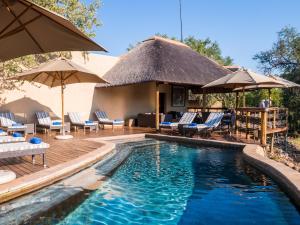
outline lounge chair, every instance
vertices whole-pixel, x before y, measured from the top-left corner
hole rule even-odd
[[[103,128],[103,130],[105,125],[111,125],[114,130],[114,126],[124,126],[124,120],[116,119],[115,120],[109,119],[106,113],[107,112],[101,111],[96,111],[95,114],[98,120],[100,125],[102,125]]]
[[[224,115],[224,113],[222,112],[213,112],[209,114],[209,115],[204,124],[194,124],[192,123],[188,125],[185,125],[183,129],[184,129],[184,133],[186,134],[189,132],[193,133],[197,132],[199,133],[204,131],[209,132],[207,131],[212,131],[218,127],[219,126]]]
[[[53,121],[52,121],[48,112],[44,112],[40,111],[42,112],[37,112],[35,113],[37,117],[38,122],[37,127],[38,128],[44,129],[47,134],[47,132],[51,133],[52,130],[60,130],[58,131],[62,132],[62,127],[61,122],[57,120]]]
[[[185,112],[181,118],[180,118],[179,122],[164,122],[160,123],[160,130],[163,129],[177,130],[179,127],[184,125],[191,124],[194,120],[197,114],[198,113],[190,112]]]
[[[11,112],[1,112],[0,115],[0,119],[1,127],[8,133],[17,132],[24,132],[25,136],[26,134],[27,127],[24,125],[20,123],[16,122],[15,115]]]
[[[35,164],[35,155],[39,155],[38,154],[42,155],[43,163],[44,167],[46,167],[46,162],[45,155],[46,151],[49,147],[49,144],[43,142],[39,144],[34,144],[27,142],[19,142],[15,143],[10,143],[0,144],[0,158],[8,158],[25,156],[30,155],[32,156],[32,163]]]
[[[98,132],[98,122],[92,121],[87,120],[87,121],[82,120],[79,112],[68,112],[68,115],[70,119],[71,123],[71,125],[75,128],[75,132],[78,128],[78,127],[82,127],[84,130],[85,133],[86,128],[89,128],[90,132],[92,129],[95,129],[96,132]]]

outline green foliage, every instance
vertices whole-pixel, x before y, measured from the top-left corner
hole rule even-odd
[[[101,24],[97,17],[97,13],[100,6],[100,0],[92,0],[88,3],[84,3],[79,0],[31,0],[35,3],[43,7],[53,11],[65,17],[78,27],[80,30],[90,37],[95,37],[95,32],[94,28],[100,26]],[[70,52],[57,52],[53,53],[34,55],[26,56],[0,63],[0,95],[9,90],[15,90],[19,89],[22,82],[18,82],[9,80],[10,77],[15,75],[17,72],[21,72],[25,68],[31,68],[36,66],[51,59],[63,56],[63,57],[70,58],[71,56]],[[4,98],[0,98],[0,104],[6,103]]]
[[[209,58],[214,60],[220,64],[225,66],[230,65],[232,65],[233,61],[233,59],[228,56],[224,57],[223,58],[222,53],[218,43],[214,41],[213,41],[209,38],[203,39],[205,40],[195,38],[194,36],[189,36],[183,40],[183,43],[189,46],[190,47],[195,51]],[[179,41],[177,38],[173,37],[168,37],[168,35],[164,34],[157,33],[156,36],[159,36],[165,38],[170,38],[168,39]],[[135,45],[130,44],[128,48],[127,47],[127,51],[129,51],[137,45],[141,43],[139,42]]]
[[[268,90],[264,89],[259,89],[261,90],[257,90],[245,93],[246,101],[247,106],[254,107],[258,107],[260,102],[263,100],[269,99],[269,94]],[[275,89],[271,89],[271,96],[272,106],[280,107],[283,106],[283,90],[281,89],[277,89],[277,88]],[[240,106],[242,101],[240,98]]]
[[[277,42],[273,44],[273,46],[270,50],[261,52],[254,56],[254,59],[258,61],[261,69],[267,73],[276,72],[281,73],[281,76],[296,83],[300,83],[300,34],[295,28],[291,27],[284,27],[278,34],[278,38]],[[283,105],[289,108],[290,116],[290,130],[300,130],[300,95],[299,91],[289,90],[284,90],[282,93]]]
[[[270,73],[274,71],[278,71],[282,73],[294,73],[295,71],[300,69],[300,35],[296,29],[291,27],[284,27],[278,34],[278,38],[277,42],[273,44],[273,46],[270,50],[261,52],[255,55],[254,59],[258,61],[262,70],[266,73]]]
[[[214,41],[213,41],[209,38],[203,39],[205,40],[199,39],[194,38],[196,37],[190,36],[185,39],[184,40],[183,42],[194,50],[201,54],[206,56],[218,62],[219,64],[224,65],[232,65],[233,61],[233,59],[228,56],[223,58],[221,50],[218,43]]]

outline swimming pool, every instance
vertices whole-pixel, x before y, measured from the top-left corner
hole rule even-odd
[[[102,187],[93,193],[64,218],[59,221],[52,220],[52,223],[66,224],[192,224],[300,224],[300,213],[287,197],[272,180],[243,162],[241,152],[236,150],[189,146],[175,143],[152,140],[145,142],[138,142],[131,145],[131,154],[103,185]]]

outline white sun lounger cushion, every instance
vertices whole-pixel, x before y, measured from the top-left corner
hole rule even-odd
[[[32,144],[28,142],[19,142],[17,143],[11,143],[1,144],[0,147],[0,158],[3,158],[3,153],[7,153],[12,152],[10,153],[21,151],[32,151],[32,154],[39,154],[35,151],[37,150],[41,150],[49,148],[49,144],[43,142],[39,144]],[[42,151],[41,152],[42,154]]]
[[[37,120],[38,118],[38,123],[41,125],[45,125],[49,126],[52,125],[52,122],[48,112],[36,112]],[[61,125],[56,125],[59,126]],[[53,126],[55,126],[54,124]]]
[[[19,142],[24,142],[25,140],[25,138],[24,137],[20,137],[6,136],[0,136],[0,143],[4,143]],[[1,144],[0,146],[1,148]]]
[[[95,114],[97,118],[99,121],[100,122],[101,122],[109,124],[123,124],[124,122],[124,120],[115,120],[109,119],[106,113],[107,112],[101,111],[96,111]]]
[[[98,124],[95,122],[91,123],[87,123],[84,121],[82,119],[79,112],[68,112],[69,117],[72,124],[76,125],[89,126],[93,126]]]

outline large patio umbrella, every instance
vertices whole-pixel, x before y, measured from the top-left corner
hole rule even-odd
[[[245,106],[245,94],[244,94],[246,87],[250,86],[261,85],[284,85],[279,81],[267,76],[255,73],[249,70],[240,70],[233,73],[231,73],[225,76],[210,83],[209,83],[202,87],[203,89],[218,88],[222,88],[234,91],[235,90],[239,90],[239,89],[243,91],[244,100],[243,101],[243,106]]]
[[[261,84],[253,85],[245,87],[244,86],[244,90],[251,91],[249,90],[267,89],[268,91],[269,97],[269,101],[271,101],[271,89],[276,88],[288,88],[292,89],[295,88],[299,89],[300,87],[300,85],[291,81],[285,79],[281,77],[272,75],[269,75],[267,76],[273,79],[277,81],[275,82],[278,82],[278,84]],[[233,90],[236,91],[240,91],[243,89],[241,88],[237,88]]]
[[[63,17],[55,13],[26,0],[0,0],[0,61],[4,61],[26,55],[58,51],[73,51],[77,50],[84,51],[106,51],[104,48],[97,44],[79,30],[69,21]]]
[[[102,78],[88,70],[71,60],[65,59],[55,59],[57,60],[50,61],[39,66],[38,67],[28,71],[26,71],[10,79],[23,80],[31,82],[36,82],[51,87],[56,87],[61,86],[61,103],[62,123],[63,131],[62,136],[57,136],[58,139],[65,139],[73,137],[69,135],[65,135],[64,128],[64,89],[67,84],[82,83],[107,83]]]

